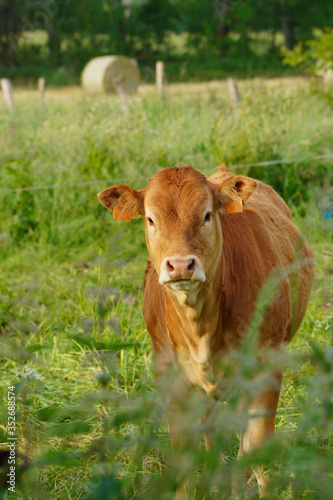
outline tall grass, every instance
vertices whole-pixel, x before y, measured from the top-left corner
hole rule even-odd
[[[170,86],[163,104],[159,102],[153,90],[148,87],[130,103],[130,114],[125,116],[116,97],[87,98],[80,93],[50,92],[42,109],[34,92],[18,94],[15,112],[10,114],[0,102],[1,157],[0,202],[1,261],[0,292],[1,391],[0,438],[6,447],[7,387],[15,383],[17,395],[18,477],[16,499],[89,499],[171,498],[179,482],[187,475],[194,476],[189,498],[213,498],[212,486],[218,487],[222,498],[231,498],[231,477],[239,475],[259,461],[267,466],[273,499],[331,499],[332,486],[332,386],[333,380],[332,335],[332,226],[320,216],[322,194],[328,185],[333,161],[313,161],[312,156],[333,152],[332,113],[320,96],[311,95],[304,80],[241,82],[242,100],[236,117],[229,107],[226,84]],[[236,170],[271,183],[285,198],[314,249],[317,263],[316,279],[307,315],[289,350],[276,357],[267,352],[264,363],[244,349],[222,361],[229,375],[224,382],[233,390],[216,421],[208,422],[215,430],[214,450],[204,454],[202,447],[190,446],[178,456],[171,454],[166,418],[166,403],[163,380],[157,391],[153,370],[150,340],[141,315],[143,270],[147,256],[142,221],[134,220],[129,225],[116,220],[99,204],[95,194],[118,178],[138,189],[161,167],[188,163],[209,175],[218,163],[239,164],[291,157],[304,158],[301,162],[262,168]],[[267,373],[283,362],[287,366],[277,420],[277,436],[259,451],[236,461],[238,435],[247,422],[238,402],[249,392],[258,390],[255,374]],[[186,398],[183,426],[195,442],[203,427],[199,420],[207,403],[201,393]],[[48,189],[15,191],[18,187],[57,185]],[[228,464],[222,469],[217,456],[222,449]],[[83,182],[102,180],[94,185],[76,185]],[[251,494],[257,496],[255,485]]]

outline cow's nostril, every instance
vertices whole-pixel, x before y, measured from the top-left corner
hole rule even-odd
[[[187,269],[190,271],[193,271],[195,266],[195,261],[193,258],[190,263],[191,264],[189,264]]]
[[[166,265],[169,272],[170,272],[174,270],[174,267],[169,260],[168,262],[167,260]]]

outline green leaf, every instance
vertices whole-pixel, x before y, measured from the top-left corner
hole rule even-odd
[[[49,436],[55,436],[64,437],[69,436],[75,434],[81,434],[90,432],[91,426],[86,422],[70,422],[68,423],[64,423],[56,424],[47,430],[46,434]]]
[[[60,465],[66,467],[72,467],[79,466],[80,462],[79,458],[69,453],[65,452],[61,450],[49,450],[42,455],[36,460],[34,464],[38,467],[38,466],[51,465],[55,466],[56,465]]]
[[[55,418],[59,416],[60,410],[60,406],[56,404],[52,404],[47,406],[40,408],[33,412],[33,415],[39,420],[44,421],[48,421],[55,420]]]
[[[86,500],[121,500],[123,497],[121,489],[121,484],[119,480],[115,477],[113,475],[108,477],[102,477],[98,475],[93,477],[88,485],[88,488]]]

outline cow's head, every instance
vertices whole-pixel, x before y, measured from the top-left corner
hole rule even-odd
[[[199,289],[212,278],[219,264],[222,247],[222,235],[218,212],[241,212],[243,203],[250,197],[256,187],[256,182],[248,177],[231,175],[220,182],[212,182],[190,166],[184,166],[177,168],[166,168],[160,171],[149,180],[149,184],[145,189],[138,191],[124,185],[117,185],[106,189],[98,195],[100,202],[114,213],[114,219],[129,220],[133,217],[145,216],[145,221],[147,246],[151,259],[159,277],[159,282],[175,292],[189,293]]]

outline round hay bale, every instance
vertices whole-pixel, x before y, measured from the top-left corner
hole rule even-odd
[[[105,93],[115,93],[116,91],[114,83],[121,84],[124,92],[128,94],[135,93],[140,82],[140,74],[137,61],[123,56],[103,56],[94,58],[87,63],[83,70],[81,80],[83,88],[88,92],[92,94]]]

